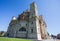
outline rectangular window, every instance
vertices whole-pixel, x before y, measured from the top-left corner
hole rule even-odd
[[[33,23],[34,22],[30,23],[33,24]]]
[[[26,25],[27,27],[27,24]]]
[[[33,29],[31,29],[31,33],[33,33]]]

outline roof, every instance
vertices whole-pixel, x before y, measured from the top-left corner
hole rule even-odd
[[[28,20],[29,18],[29,16],[30,12],[24,12],[20,15],[19,15],[17,19],[20,20]]]

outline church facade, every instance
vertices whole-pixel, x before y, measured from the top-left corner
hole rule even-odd
[[[46,24],[44,20],[42,15],[38,16],[38,12],[37,7],[35,2],[34,1],[31,5],[30,3],[30,10],[29,11],[27,10],[25,11],[16,18],[15,16],[13,17],[8,27],[7,33],[7,37],[12,37],[25,38],[36,39],[40,40],[43,39],[47,39],[48,37],[48,35],[46,29]]]

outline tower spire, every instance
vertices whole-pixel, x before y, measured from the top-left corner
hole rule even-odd
[[[38,11],[37,7],[36,2],[32,2],[34,3],[30,4],[30,11],[32,15],[37,16],[38,16]]]
[[[35,22],[34,23],[35,26],[32,27],[34,28],[33,31],[34,29],[36,33],[35,34],[37,35],[35,35],[38,40],[41,40],[41,35],[39,22],[38,15],[38,11],[37,7],[36,2],[33,2],[30,6],[30,14],[31,22]],[[33,20],[34,20],[35,21],[33,21]],[[31,26],[30,25],[30,27],[31,27]],[[32,35],[33,35],[33,34],[32,33]]]

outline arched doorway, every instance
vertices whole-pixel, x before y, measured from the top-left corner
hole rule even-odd
[[[27,34],[26,29],[25,27],[22,27],[18,30],[16,38],[17,37],[22,38],[26,38],[27,37],[26,34]]]

